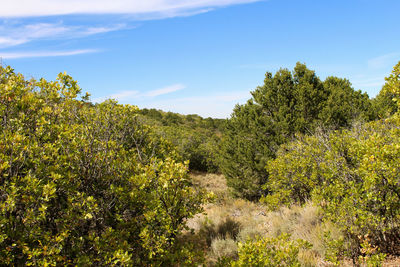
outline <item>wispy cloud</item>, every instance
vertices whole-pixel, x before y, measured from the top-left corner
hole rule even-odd
[[[22,44],[26,42],[26,39],[22,38],[4,37],[0,37],[0,47],[7,47],[14,46]]]
[[[5,49],[37,41],[50,40],[63,40],[82,38],[93,35],[126,29],[134,27],[125,24],[137,20],[146,20],[188,16],[208,12],[217,8],[226,6],[256,2],[266,0],[148,0],[144,1],[140,0],[115,0],[111,1],[107,0],[37,0],[33,1],[21,0],[13,0],[0,7],[0,49]],[[123,14],[126,23],[94,25],[86,22],[81,25],[67,25],[62,22],[58,16],[64,15],[114,15],[117,14]],[[60,56],[75,55],[81,53],[63,52],[48,52],[44,53],[38,52],[13,53],[4,51],[1,57],[10,59],[26,57]],[[68,21],[68,18],[62,17],[63,19]],[[37,23],[32,23],[32,21],[40,21]]]
[[[128,102],[134,100],[134,99],[139,97],[139,91],[133,90],[126,90],[117,93],[106,96],[100,97],[93,99],[92,98],[92,102],[99,103],[104,101],[108,99],[114,99],[118,101]]]
[[[144,94],[144,96],[150,97],[154,97],[170,93],[175,92],[181,90],[185,88],[185,86],[181,84],[176,84],[174,85],[173,85],[162,88],[155,90],[150,91]]]
[[[90,49],[80,49],[82,50],[61,51],[48,51],[40,52],[42,51],[30,52],[0,52],[0,57],[3,59],[18,59],[24,58],[45,57],[51,57],[70,56],[83,54],[99,52],[98,50]]]
[[[121,99],[130,98],[138,96],[139,92],[134,90],[129,91],[128,89],[127,91],[123,91],[115,94],[110,95],[109,99],[110,98],[113,99],[117,99],[117,100]]]
[[[114,99],[122,103],[129,103],[136,100],[150,99],[156,97],[163,95],[172,93],[186,88],[186,86],[182,84],[175,84],[173,85],[167,86],[162,88],[142,93],[136,90],[128,90],[115,93],[108,96],[101,97],[93,99],[92,101],[98,103],[103,101],[107,99]]]
[[[189,12],[206,10],[209,8],[214,8],[238,4],[257,2],[262,0],[172,0],[148,0],[144,1],[140,0],[115,0],[111,1],[107,0],[71,0],[67,1],[63,0],[38,0],[34,1],[18,0],[13,0],[2,6],[0,10],[0,17],[28,17],[47,16],[77,14],[120,14],[143,15],[165,14],[167,17],[173,15],[178,16],[187,14]]]
[[[16,24],[8,25],[6,24],[0,25],[0,48],[10,47],[23,44],[37,40],[42,40],[69,39],[80,38],[96,34],[104,33],[119,30],[125,28],[126,24],[120,24],[105,26],[94,27],[76,26],[68,26],[61,23],[35,23],[33,24]]]
[[[400,53],[389,53],[391,54],[387,54],[370,59],[367,63],[369,68],[377,69],[384,68],[389,66],[392,67],[400,58]]]

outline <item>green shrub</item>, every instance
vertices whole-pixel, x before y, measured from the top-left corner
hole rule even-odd
[[[20,266],[27,265],[94,265],[98,266],[119,265],[145,265],[169,262],[177,248],[175,238],[183,230],[185,219],[202,210],[203,196],[192,189],[187,174],[187,166],[175,160],[176,156],[169,144],[156,137],[150,128],[140,123],[137,118],[138,108],[129,105],[123,106],[111,101],[93,105],[87,101],[88,95],[78,100],[80,89],[77,84],[70,76],[61,73],[55,82],[27,80],[8,67],[0,69],[0,260],[3,264]]]
[[[305,200],[312,198],[315,204],[320,206],[324,212],[324,218],[336,224],[345,233],[348,255],[355,259],[362,254],[360,236],[370,235],[372,246],[376,246],[384,252],[397,253],[395,244],[399,242],[400,224],[400,197],[399,190],[400,156],[399,152],[400,136],[400,121],[397,117],[389,120],[358,125],[351,130],[336,132],[326,135],[317,135],[309,137],[304,137],[290,144],[283,146],[276,159],[270,162],[267,167],[270,172],[270,179],[266,186],[272,194],[263,199],[270,207],[275,208],[282,204],[288,205],[293,203],[304,204]]]
[[[318,125],[333,128],[349,127],[354,119],[370,120],[374,115],[369,113],[370,103],[367,94],[354,90],[348,80],[329,76],[325,81],[321,81],[313,71],[308,69],[304,64],[297,63],[292,72],[287,69],[281,69],[273,75],[270,73],[266,73],[263,85],[256,88],[252,93],[252,97],[246,104],[235,107],[224,131],[220,151],[220,168],[226,177],[228,185],[234,189],[237,196],[252,200],[256,200],[269,193],[268,189],[262,188],[268,179],[268,172],[265,168],[266,163],[275,157],[279,146],[291,140],[297,133],[312,134]]]
[[[282,146],[277,154],[277,158],[267,163],[267,169],[270,175],[265,187],[271,193],[262,200],[273,210],[281,205],[289,205],[295,203],[302,205],[308,199],[313,199],[314,204],[318,205],[323,209],[325,219],[335,224],[344,234],[343,238],[336,240],[329,239],[327,258],[336,263],[339,257],[350,256],[354,262],[359,260],[368,261],[378,261],[383,258],[382,253],[396,254],[400,253],[398,245],[400,241],[400,192],[399,188],[400,180],[400,117],[397,112],[390,118],[384,120],[362,124],[355,124],[351,130],[333,131],[321,131],[312,136],[298,136],[297,140]],[[388,78],[382,91],[396,96],[400,96],[400,62]],[[368,243],[363,239],[368,235]]]
[[[238,260],[231,263],[231,266],[252,266],[256,267],[258,266],[262,267],[289,266],[301,266],[298,259],[298,255],[301,249],[307,249],[311,246],[308,242],[299,239],[295,241],[289,240],[290,236],[287,234],[283,234],[276,238],[264,238],[256,240],[257,241],[250,240],[244,243],[239,243],[238,256]]]

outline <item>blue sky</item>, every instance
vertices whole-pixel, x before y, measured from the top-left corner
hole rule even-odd
[[[400,35],[399,20],[400,0],[337,0],[333,1],[299,0],[144,0],[26,0],[13,0],[3,4],[0,10],[0,55],[4,62],[28,77],[55,79],[57,74],[65,71],[76,79],[85,92],[91,93],[93,102],[115,97],[120,103],[136,104],[140,107],[155,108],[186,114],[194,114],[222,118],[228,117],[236,103],[244,103],[250,96],[249,92],[263,83],[265,71],[275,72],[282,67],[292,69],[298,61],[305,63],[322,78],[333,75],[350,79],[355,88],[366,92],[372,97],[378,93],[391,69],[400,59]]]

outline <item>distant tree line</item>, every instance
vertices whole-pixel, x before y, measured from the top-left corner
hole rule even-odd
[[[185,115],[153,109],[143,109],[139,111],[142,116],[143,121],[147,124],[155,126],[155,131],[163,138],[171,143],[183,160],[189,160],[189,169],[193,171],[209,172],[213,173],[219,171],[217,157],[218,151],[217,151],[225,121],[224,119],[204,118],[196,114]]]

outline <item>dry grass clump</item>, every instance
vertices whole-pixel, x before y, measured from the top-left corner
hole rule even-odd
[[[250,202],[243,199],[236,199],[232,198],[223,175],[192,173],[191,176],[194,186],[204,188],[209,192],[213,192],[216,196],[216,201],[205,206],[205,213],[197,215],[192,219],[187,222],[187,225],[195,231],[198,239],[205,243],[208,247],[207,256],[207,265],[213,265],[217,262],[218,258],[225,257],[232,257],[228,255],[236,255],[237,251],[237,243],[257,236],[264,236],[267,232],[267,224],[265,220],[266,214],[266,210],[264,206],[260,204]]]
[[[199,231],[199,235],[204,237],[209,247],[214,239],[225,239],[229,238],[235,240],[239,234],[241,226],[239,222],[236,221],[229,217],[228,217],[223,221],[221,221],[217,224],[207,218],[203,221],[201,223]]]
[[[264,234],[267,232],[267,228],[268,224],[265,219],[266,213],[266,209],[262,205],[253,203],[246,200],[240,199],[229,199],[223,202],[225,203],[215,204],[210,204],[206,206],[204,214],[198,215],[193,219],[189,221],[189,225],[194,229],[198,231],[205,220],[210,221],[217,225],[221,224],[229,218],[240,223],[241,227],[241,231],[249,231],[245,228],[249,228],[253,230],[257,230],[260,234]]]
[[[199,230],[197,231],[197,235],[200,240],[204,240],[203,242],[207,245],[206,258],[208,267],[216,264],[220,258],[227,257],[235,258],[237,254],[237,238],[241,228],[241,224],[235,220],[229,217],[216,223],[205,217],[204,220],[199,221]]]
[[[215,259],[224,258],[222,257],[237,258],[238,248],[237,242],[234,239],[230,238],[217,238],[212,241],[211,248]]]
[[[280,235],[282,233],[290,233],[292,239],[302,239],[310,242],[313,246],[311,250],[303,251],[299,254],[299,258],[304,266],[329,266],[323,262],[327,249],[327,245],[325,241],[324,235],[329,232],[331,238],[338,239],[341,235],[340,230],[331,223],[323,221],[321,210],[310,202],[303,206],[282,207],[277,211],[267,213],[266,219],[269,223],[268,231],[267,235],[275,237]]]
[[[230,190],[226,184],[226,180],[223,175],[219,174],[207,173],[195,172],[191,172],[190,175],[192,182],[194,186],[200,188],[205,189],[209,192],[213,192],[215,194],[216,198],[216,203],[220,203],[229,198],[230,194]]]

